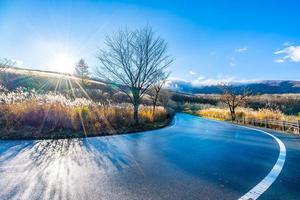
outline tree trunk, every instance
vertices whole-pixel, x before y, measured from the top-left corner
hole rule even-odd
[[[235,111],[233,108],[231,112],[231,117],[232,121],[235,121],[236,120],[236,116]]]
[[[157,103],[158,95],[156,94],[154,99],[153,102],[153,117],[154,117]]]
[[[155,115],[156,105],[156,101],[153,105],[153,115]]]
[[[135,122],[135,124],[139,124],[139,118],[138,114],[139,108],[139,101],[136,99],[134,99],[133,104],[134,109],[134,113],[133,117]]]
[[[235,110],[235,108],[231,106],[229,106],[231,118],[232,122],[235,121],[236,117]]]
[[[139,117],[138,112],[139,112],[140,96],[140,90],[136,88],[133,88],[132,90],[132,94],[133,98],[132,101],[134,110],[134,114],[133,117],[136,125],[140,124],[139,123]]]
[[[235,113],[234,111],[233,113],[232,111],[231,116],[232,121],[235,121],[236,118]]]

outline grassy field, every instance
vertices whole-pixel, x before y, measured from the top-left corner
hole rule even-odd
[[[283,114],[280,110],[275,110],[263,108],[262,109],[254,110],[250,108],[245,108],[241,107],[236,110],[236,114],[238,119],[243,119],[243,118],[247,119],[266,120],[264,119],[272,120],[276,120],[295,121],[300,120],[300,116],[288,115]],[[208,108],[197,111],[196,113],[201,116],[206,117],[224,120],[230,120],[230,113],[227,108]]]
[[[300,115],[287,115],[282,112],[278,109],[263,108],[255,109],[243,107],[238,107],[235,112],[236,112],[236,118],[235,123],[240,123],[244,125],[261,126],[259,127],[269,128],[286,132],[299,134],[299,128],[298,128],[300,120]],[[185,104],[183,110],[184,112],[203,117],[208,118],[224,121],[231,121],[231,116],[228,108],[223,106],[213,106],[209,104]]]
[[[151,106],[141,105],[139,111],[140,122],[137,126],[134,122],[132,117],[133,109],[131,105],[127,103],[104,104],[84,97],[76,98],[65,95],[58,92],[53,92],[39,93],[32,89],[20,88],[13,90],[8,90],[2,86],[0,88],[0,123],[1,131],[0,138],[4,139],[13,138],[58,138],[81,137],[101,135],[118,134],[152,129],[162,127],[168,124],[172,117],[165,108],[158,106],[154,114]]]

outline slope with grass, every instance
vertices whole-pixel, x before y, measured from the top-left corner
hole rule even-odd
[[[96,80],[89,80],[86,85],[82,85],[79,79],[71,75],[40,71],[12,68],[8,68],[6,71],[1,73],[1,81],[3,85],[0,85],[0,127],[1,129],[0,138],[5,139],[33,139],[83,137],[101,135],[109,135],[148,130],[162,127],[167,125],[172,117],[172,113],[168,110],[159,105],[154,113],[149,103],[140,106],[140,123],[136,125],[132,119],[133,109],[127,97],[121,94],[112,86]],[[142,103],[147,101],[145,99]]]

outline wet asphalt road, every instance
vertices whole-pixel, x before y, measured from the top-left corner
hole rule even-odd
[[[135,134],[80,139],[27,141],[0,141],[0,199],[116,199],[124,200],[145,199],[175,199],[237,199],[246,193],[263,179],[273,167],[279,155],[279,147],[275,140],[266,134],[225,123],[200,118],[185,114],[176,114],[176,121],[173,126],[158,130]],[[300,199],[300,137],[273,133],[285,143],[287,151],[286,161],[282,171],[271,187],[262,195],[259,199]]]

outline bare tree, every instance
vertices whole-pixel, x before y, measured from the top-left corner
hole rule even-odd
[[[150,89],[149,93],[150,95],[150,97],[152,101],[153,111],[153,116],[155,113],[156,107],[159,99],[160,93],[162,88],[165,84],[167,80],[168,76],[169,78],[169,73],[162,73],[158,78],[157,80]]]
[[[6,71],[5,70],[9,67],[13,67],[15,64],[16,63],[11,60],[7,59],[0,59],[0,72]]]
[[[158,101],[162,106],[166,108],[167,107],[169,106],[170,100],[170,91],[166,89],[162,88],[159,93],[158,100]]]
[[[100,51],[98,55],[101,65],[96,69],[96,73],[99,77],[116,86],[121,91],[125,93],[130,99],[134,109],[134,119],[137,125],[139,122],[138,112],[141,99],[148,90],[150,86],[152,86],[171,63],[172,59],[167,54],[167,42],[160,37],[156,36],[150,27],[146,27],[132,31],[126,29],[120,30],[114,34],[106,38],[105,43],[107,48]]]
[[[89,73],[88,66],[84,59],[80,59],[76,65],[75,68],[75,74],[79,76],[81,79],[82,84],[85,84],[87,81],[89,77]]]
[[[3,86],[7,86],[7,83],[8,85],[10,79],[9,78],[8,74],[6,73],[7,69],[7,68],[12,67],[14,67],[16,63],[16,62],[12,61],[14,60],[3,58],[5,59],[0,59],[0,84],[5,85]]]
[[[245,88],[241,91],[235,91],[233,87],[229,85],[225,84],[223,84],[219,87],[223,90],[223,94],[221,97],[221,101],[226,104],[229,108],[230,113],[232,122],[233,120],[234,122],[236,118],[236,114],[235,112],[236,108],[244,104],[247,97],[251,94],[249,90],[246,88]]]

